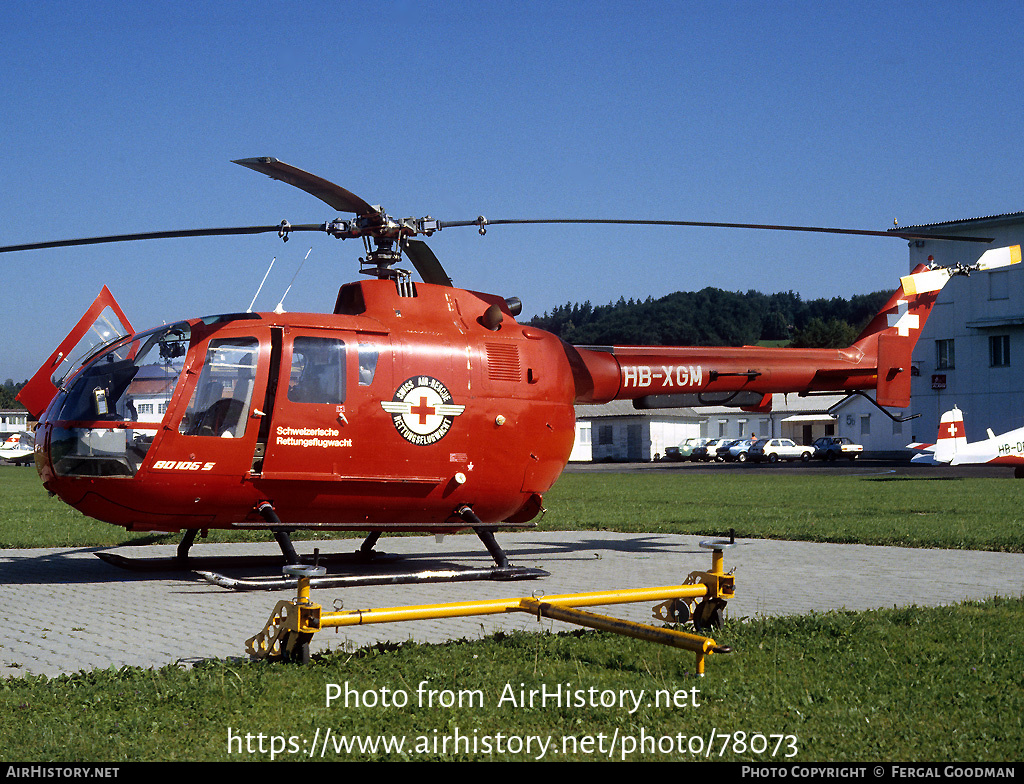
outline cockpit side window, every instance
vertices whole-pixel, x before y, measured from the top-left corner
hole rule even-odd
[[[179,427],[179,432],[188,435],[236,438],[244,435],[253,394],[259,350],[257,338],[242,338],[211,339],[200,375],[187,409]]]
[[[340,404],[344,403],[346,395],[346,353],[344,341],[332,338],[302,336],[294,338],[288,394],[288,399],[294,402]]]
[[[358,346],[359,368],[359,386],[371,386],[375,374],[379,356],[378,346],[361,343]]]

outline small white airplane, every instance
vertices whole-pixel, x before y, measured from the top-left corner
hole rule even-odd
[[[912,457],[912,462],[934,464],[962,465],[981,464],[1018,466],[1016,476],[1024,475],[1024,427],[996,436],[991,429],[987,429],[988,439],[971,443],[966,440],[962,411],[955,405],[952,410],[945,412],[940,419],[936,444],[912,443],[906,447],[923,452]]]
[[[26,464],[34,459],[34,437],[29,432],[19,432],[12,435],[0,445],[0,458],[16,464]]]

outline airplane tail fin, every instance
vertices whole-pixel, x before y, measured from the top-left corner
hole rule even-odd
[[[941,416],[934,452],[935,462],[950,463],[958,451],[962,450],[967,444],[962,411],[955,406],[952,410],[946,412]]]
[[[921,454],[915,455],[911,462],[938,463],[950,464],[954,460],[957,453],[965,448],[967,444],[962,412],[955,405],[952,410],[945,412],[940,419],[937,435],[937,441],[933,443],[912,443],[907,445],[908,449],[920,450]]]

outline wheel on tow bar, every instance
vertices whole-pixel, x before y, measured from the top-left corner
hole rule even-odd
[[[723,600],[704,600],[697,605],[693,613],[693,621],[695,630],[699,633],[722,628],[724,624],[724,608],[726,604]]]
[[[292,645],[288,648],[289,640],[283,641],[282,652],[282,657],[283,661],[296,664],[305,665],[309,664],[311,659],[310,646],[311,634],[300,634]]]

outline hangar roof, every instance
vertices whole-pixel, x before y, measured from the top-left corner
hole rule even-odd
[[[1015,212],[994,215],[925,224],[898,226],[888,230],[894,232],[909,231],[924,231],[933,228],[962,226],[966,227],[984,223],[1012,223],[1024,220],[1024,212]]]

